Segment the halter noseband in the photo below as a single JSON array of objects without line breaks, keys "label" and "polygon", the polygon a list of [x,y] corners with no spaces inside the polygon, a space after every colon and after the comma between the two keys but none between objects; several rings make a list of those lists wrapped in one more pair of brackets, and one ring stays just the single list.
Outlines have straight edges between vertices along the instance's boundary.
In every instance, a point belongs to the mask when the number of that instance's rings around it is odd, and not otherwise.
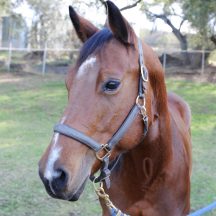
[{"label": "halter noseband", "polygon": [[[58,124],[54,126],[54,132],[59,133],[75,140],[87,146],[96,152],[96,158],[103,162],[100,171],[100,175],[97,177],[91,176],[90,179],[95,182],[105,181],[107,187],[110,188],[110,182],[109,177],[113,168],[119,159],[119,155],[115,161],[110,164],[109,158],[111,150],[115,147],[129,128],[138,114],[141,113],[143,118],[144,126],[144,135],[146,135],[148,128],[148,118],[146,113],[145,100],[145,96],[144,92],[146,88],[144,84],[148,81],[148,71],[144,64],[144,59],[143,54],[142,43],[140,39],[138,39],[139,58],[140,74],[139,80],[138,95],[136,101],[134,105],[125,119],[122,124],[109,141],[105,144],[101,144],[96,141],[90,137],[79,131],[67,125],[63,124]],[[99,152],[103,150],[105,151],[105,155],[102,157],[99,156]]]}]

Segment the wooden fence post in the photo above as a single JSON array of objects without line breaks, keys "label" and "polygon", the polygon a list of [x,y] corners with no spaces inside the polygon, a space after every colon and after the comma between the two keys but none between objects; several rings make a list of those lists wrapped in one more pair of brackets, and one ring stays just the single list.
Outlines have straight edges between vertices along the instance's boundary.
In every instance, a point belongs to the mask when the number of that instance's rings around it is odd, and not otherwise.
[{"label": "wooden fence post", "polygon": [[204,73],[205,67],[205,51],[203,48],[202,53],[202,59],[201,63],[202,61],[201,70],[201,75],[205,74]]},{"label": "wooden fence post", "polygon": [[8,57],[7,68],[8,72],[10,72],[11,64],[12,50],[12,41],[10,41],[8,49]]},{"label": "wooden fence post", "polygon": [[46,69],[46,64],[47,50],[47,42],[45,42],[44,53],[43,54],[43,58],[42,71],[42,75],[45,75]]}]

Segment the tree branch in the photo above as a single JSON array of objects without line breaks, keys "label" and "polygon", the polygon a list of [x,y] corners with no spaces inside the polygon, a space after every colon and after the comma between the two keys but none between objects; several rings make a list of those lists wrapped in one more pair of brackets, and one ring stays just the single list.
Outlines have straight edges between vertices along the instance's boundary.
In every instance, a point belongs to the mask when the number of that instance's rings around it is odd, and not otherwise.
[{"label": "tree branch", "polygon": [[126,10],[137,6],[137,4],[138,4],[143,0],[137,0],[136,2],[130,5],[128,5],[120,9],[120,11]]},{"label": "tree branch", "polygon": [[186,20],[185,17],[183,20],[182,18],[181,24],[180,22],[179,29],[177,30],[181,31],[181,28],[183,24]]},{"label": "tree branch", "polygon": [[98,0],[102,3],[100,4],[105,4],[105,1],[103,0]]},{"label": "tree branch", "polygon": [[[146,9],[145,11],[149,16],[158,19],[156,18],[162,19],[165,23],[171,27],[173,33],[176,37],[181,43],[183,45],[184,42],[186,45],[186,36],[181,33],[180,30],[181,29],[177,29],[168,18],[165,14],[155,14],[150,11]],[[182,49],[187,49],[186,47]]]},{"label": "tree branch", "polygon": [[[137,6],[137,4],[141,2],[143,0],[137,0],[136,2],[130,5],[128,5],[120,9],[120,11],[126,10]],[[98,1],[103,5],[105,5],[105,2],[107,1],[101,0]]]}]

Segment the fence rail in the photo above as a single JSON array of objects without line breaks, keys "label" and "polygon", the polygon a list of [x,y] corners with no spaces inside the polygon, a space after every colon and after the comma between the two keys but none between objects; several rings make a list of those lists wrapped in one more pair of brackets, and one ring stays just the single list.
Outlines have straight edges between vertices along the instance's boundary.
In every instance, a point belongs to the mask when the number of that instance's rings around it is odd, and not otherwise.
[{"label": "fence rail", "polygon": [[[13,57],[14,53],[20,53],[24,52],[29,53],[37,52],[40,53],[41,57],[41,65],[39,71],[43,76],[46,72],[48,61],[48,53],[58,53],[60,56],[62,52],[73,53],[78,53],[78,49],[70,49],[58,48],[60,49],[53,48],[49,48],[45,45],[46,46],[42,49],[34,48],[14,48],[10,43],[9,47],[0,47],[0,53],[2,52],[6,52],[8,53],[5,57],[4,61],[7,69],[9,71],[11,70],[11,66],[13,61]],[[166,72],[166,70],[169,65],[169,59],[173,54],[181,56],[184,53],[193,54],[193,55],[197,54],[201,55],[199,57],[199,69],[201,74],[204,74],[205,70],[206,62],[206,55],[210,53],[212,51],[208,50],[187,50],[167,49],[162,49],[154,48],[155,52],[159,55],[161,55],[161,59],[160,59],[163,66],[164,71]],[[1,60],[1,54],[0,56],[0,62]]]}]

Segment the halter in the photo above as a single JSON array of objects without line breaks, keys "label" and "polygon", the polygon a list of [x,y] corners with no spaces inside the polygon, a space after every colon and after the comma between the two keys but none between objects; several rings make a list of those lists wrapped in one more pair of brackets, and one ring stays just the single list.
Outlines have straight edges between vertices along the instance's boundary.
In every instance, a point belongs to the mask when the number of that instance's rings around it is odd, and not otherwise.
[{"label": "halter", "polygon": [[[63,124],[58,124],[54,126],[54,132],[59,133],[75,140],[85,145],[94,150],[96,155],[97,159],[101,161],[102,165],[100,171],[100,175],[97,177],[91,176],[90,179],[94,182],[102,182],[104,181],[108,189],[110,186],[110,181],[109,177],[111,173],[111,171],[117,163],[119,159],[119,155],[113,162],[110,163],[109,159],[112,150],[118,143],[129,128],[138,114],[141,113],[143,119],[144,125],[144,135],[146,135],[148,128],[148,118],[146,113],[145,98],[145,92],[146,88],[145,83],[148,82],[148,71],[144,64],[144,59],[143,54],[142,43],[140,39],[138,39],[139,59],[140,73],[138,89],[138,95],[135,101],[134,105],[125,119],[119,128],[111,138],[106,144],[101,144],[96,141],[92,138],[77,130],[67,125]],[[105,155],[101,157],[100,154],[101,150],[105,152]]]}]

